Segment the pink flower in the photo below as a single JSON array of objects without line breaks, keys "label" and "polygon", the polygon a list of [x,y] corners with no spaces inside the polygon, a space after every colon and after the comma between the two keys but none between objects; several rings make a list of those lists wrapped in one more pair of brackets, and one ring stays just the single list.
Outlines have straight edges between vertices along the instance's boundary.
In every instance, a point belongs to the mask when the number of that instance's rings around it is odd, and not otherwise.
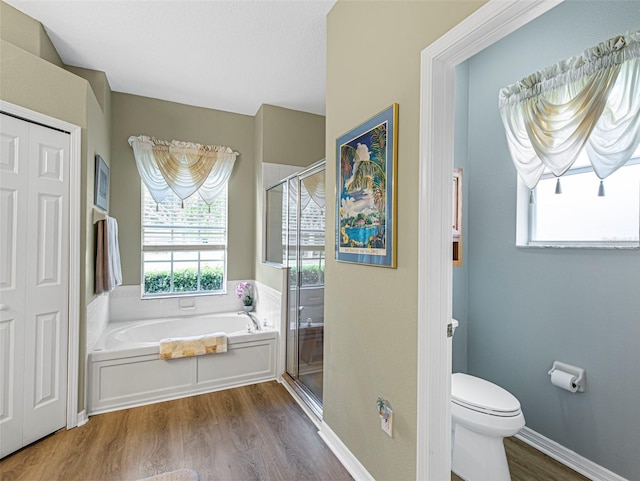
[{"label": "pink flower", "polygon": [[251,291],[252,287],[251,283],[247,282],[241,282],[236,285],[236,289],[235,289],[237,297],[242,299],[242,301],[245,306],[249,306],[253,305],[254,300],[252,296],[252,292]]},{"label": "pink flower", "polygon": [[236,294],[238,298],[242,298],[244,296],[245,292],[245,291],[249,291],[249,295],[250,297],[250,292],[252,287],[250,282],[241,282],[237,284],[236,289]]}]

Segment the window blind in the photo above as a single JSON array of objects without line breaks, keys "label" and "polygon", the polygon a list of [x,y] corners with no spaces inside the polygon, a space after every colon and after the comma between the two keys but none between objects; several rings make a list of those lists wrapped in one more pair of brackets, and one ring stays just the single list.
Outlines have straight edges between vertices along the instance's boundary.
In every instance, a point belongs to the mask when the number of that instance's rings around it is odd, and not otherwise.
[{"label": "window blind", "polygon": [[144,205],[142,239],[144,250],[153,250],[202,249],[211,248],[218,249],[226,247],[227,214],[226,193],[220,196],[209,206],[196,194],[184,201],[184,208],[180,199],[174,195],[170,195],[157,205],[148,190],[144,186]]}]

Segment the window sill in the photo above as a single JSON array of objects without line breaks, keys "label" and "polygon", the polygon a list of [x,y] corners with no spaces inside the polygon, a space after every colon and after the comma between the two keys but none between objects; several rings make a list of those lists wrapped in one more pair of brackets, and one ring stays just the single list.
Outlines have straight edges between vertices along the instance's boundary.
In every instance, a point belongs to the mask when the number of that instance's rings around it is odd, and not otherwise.
[{"label": "window sill", "polygon": [[576,249],[621,250],[636,250],[640,249],[640,244],[637,242],[632,242],[621,244],[597,243],[590,243],[586,242],[582,243],[576,242],[568,242],[564,243],[556,242],[539,242],[532,242],[528,244],[516,244],[517,248],[558,249]]},{"label": "window sill", "polygon": [[287,265],[280,263],[269,261],[264,261],[263,260],[262,265],[269,267],[277,268],[279,269],[283,269],[287,268]]},{"label": "window sill", "polygon": [[156,294],[141,294],[141,300],[148,300],[169,299],[173,298],[186,299],[194,297],[199,297],[218,296],[227,294],[227,291],[211,291],[207,292],[192,292],[178,293]]}]

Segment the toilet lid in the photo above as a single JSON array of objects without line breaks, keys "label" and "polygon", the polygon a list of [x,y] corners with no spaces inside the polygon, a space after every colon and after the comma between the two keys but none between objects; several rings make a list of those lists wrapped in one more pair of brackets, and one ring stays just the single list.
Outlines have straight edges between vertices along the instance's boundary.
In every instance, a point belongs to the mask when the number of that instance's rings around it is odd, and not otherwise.
[{"label": "toilet lid", "polygon": [[488,381],[476,377],[461,373],[456,373],[452,375],[452,390],[451,397],[453,402],[467,408],[493,415],[500,416],[513,416],[519,413],[521,407],[519,401],[510,393],[504,389]]}]

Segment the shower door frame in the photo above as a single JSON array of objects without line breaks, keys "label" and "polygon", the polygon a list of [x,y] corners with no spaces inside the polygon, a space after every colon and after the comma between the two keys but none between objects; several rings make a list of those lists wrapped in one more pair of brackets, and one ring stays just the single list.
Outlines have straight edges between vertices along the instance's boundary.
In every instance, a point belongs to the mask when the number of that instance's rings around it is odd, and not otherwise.
[{"label": "shower door frame", "polygon": [[[287,186],[287,213],[286,244],[287,248],[286,263],[285,288],[287,303],[286,310],[285,344],[285,357],[284,370],[282,377],[303,401],[316,417],[321,420],[323,415],[322,401],[299,379],[299,355],[300,300],[301,278],[300,236],[301,230],[300,226],[301,212],[300,208],[301,198],[301,189],[302,179],[326,170],[326,160],[322,159],[301,171],[284,179]],[[291,197],[288,192],[289,188],[289,181],[297,179],[296,212],[296,231],[295,262],[297,281],[295,293],[296,332],[292,348],[296,355],[295,373],[289,373],[288,368],[289,347],[290,315],[292,311],[290,307],[290,294],[291,290],[290,281],[289,246],[289,231],[290,207]]]}]

